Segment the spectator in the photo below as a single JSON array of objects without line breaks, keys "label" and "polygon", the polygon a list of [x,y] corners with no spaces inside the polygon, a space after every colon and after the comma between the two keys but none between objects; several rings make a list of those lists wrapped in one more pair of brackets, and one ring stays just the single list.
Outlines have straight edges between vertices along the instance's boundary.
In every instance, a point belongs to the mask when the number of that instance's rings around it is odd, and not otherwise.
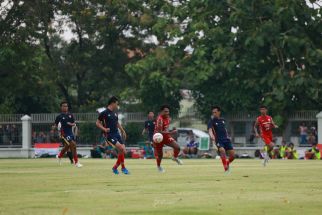
[{"label": "spectator", "polygon": [[3,139],[4,134],[4,130],[2,125],[0,125],[0,144],[3,144],[4,140],[3,142],[4,137]]},{"label": "spectator", "polygon": [[144,147],[143,146],[144,154],[144,159],[149,159],[154,158],[153,148],[152,147],[150,143],[148,142],[147,141]]},{"label": "spectator", "polygon": [[36,136],[36,141],[34,142],[39,143],[45,143],[46,141],[46,136],[44,132],[39,132],[38,136]]},{"label": "spectator", "polygon": [[3,137],[3,141],[5,145],[7,145],[12,144],[11,139],[11,134],[10,125],[5,125],[3,135],[4,133]]},{"label": "spectator", "polygon": [[188,135],[187,140],[186,139],[187,144],[183,151],[184,155],[188,157],[196,156],[198,152],[198,149],[199,143],[196,141],[195,136],[192,131],[189,131]]},{"label": "spectator", "polygon": [[52,128],[49,133],[49,141],[52,143],[56,143],[60,142],[59,137],[56,131]]},{"label": "spectator", "polygon": [[307,131],[308,129],[304,122],[299,126],[300,136],[300,144],[307,144]]},{"label": "spectator", "polygon": [[308,144],[312,145],[316,143],[317,143],[316,137],[312,134],[314,133],[310,133],[308,139]]},{"label": "spectator", "polygon": [[282,159],[286,158],[286,151],[287,147],[286,140],[285,142],[283,139],[282,144],[279,148],[279,158],[283,158]]},{"label": "spectator", "polygon": [[321,154],[318,147],[317,148],[317,143],[314,143],[312,146],[312,148],[306,151],[305,154],[305,159],[316,159],[320,160],[321,158]]},{"label": "spectator", "polygon": [[294,144],[292,142],[290,143],[289,144],[285,152],[285,155],[287,159],[298,159],[299,157],[297,150],[294,148]]}]

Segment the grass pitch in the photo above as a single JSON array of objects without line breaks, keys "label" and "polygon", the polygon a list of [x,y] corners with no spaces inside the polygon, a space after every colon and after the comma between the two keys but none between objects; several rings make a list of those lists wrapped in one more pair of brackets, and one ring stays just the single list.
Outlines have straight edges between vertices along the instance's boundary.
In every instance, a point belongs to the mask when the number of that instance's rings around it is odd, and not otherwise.
[{"label": "grass pitch", "polygon": [[78,169],[68,163],[65,158],[63,165],[59,167],[55,159],[0,159],[0,214],[47,214],[141,214],[248,214],[321,214],[322,206],[322,161],[312,161],[272,160],[266,168],[262,167],[260,160],[235,160],[231,174],[225,176],[220,160],[184,160],[184,166],[179,166],[169,159],[162,162],[167,173],[161,174],[157,172],[154,160],[126,160],[127,166],[132,174],[115,176],[111,172],[111,168],[115,160],[82,159],[83,168]]}]

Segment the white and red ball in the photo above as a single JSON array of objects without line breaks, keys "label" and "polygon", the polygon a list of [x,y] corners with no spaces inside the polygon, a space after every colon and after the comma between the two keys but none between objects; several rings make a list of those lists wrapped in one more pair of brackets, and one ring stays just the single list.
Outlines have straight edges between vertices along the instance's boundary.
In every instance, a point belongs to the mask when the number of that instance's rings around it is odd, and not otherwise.
[{"label": "white and red ball", "polygon": [[155,133],[153,136],[153,141],[156,143],[161,143],[163,140],[163,135],[160,133]]}]

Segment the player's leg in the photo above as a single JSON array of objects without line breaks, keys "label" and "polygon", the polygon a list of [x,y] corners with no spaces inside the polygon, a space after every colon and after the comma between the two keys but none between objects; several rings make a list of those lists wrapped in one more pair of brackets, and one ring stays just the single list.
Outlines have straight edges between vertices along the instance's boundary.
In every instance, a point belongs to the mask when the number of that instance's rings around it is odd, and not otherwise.
[{"label": "player's leg", "polygon": [[184,163],[178,158],[180,151],[180,147],[176,142],[175,140],[171,138],[168,143],[165,143],[165,145],[166,145],[173,148],[173,156],[172,160],[176,162],[178,165],[182,165]]},{"label": "player's leg", "polygon": [[157,167],[159,172],[163,173],[164,171],[165,170],[161,167],[161,163],[163,156],[163,144],[161,143],[155,143],[153,144],[154,148],[154,155],[156,159]]},{"label": "player's leg", "polygon": [[62,149],[58,154],[57,156],[56,154],[56,157],[58,160],[59,165],[61,165],[61,159],[67,151],[69,149],[69,145],[65,143],[64,144]]},{"label": "player's leg", "polygon": [[229,157],[228,158],[228,165],[232,163],[234,161],[235,157],[235,152],[232,148],[231,150],[227,150],[227,153]]},{"label": "player's leg", "polygon": [[78,157],[76,143],[74,139],[71,139],[70,142],[70,148],[73,155],[74,162],[76,167],[82,167],[82,163],[81,165],[79,161],[78,162]]},{"label": "player's leg", "polygon": [[112,169],[114,174],[119,174],[118,170],[117,169],[122,163],[122,168],[123,170],[123,165],[125,169],[124,163],[124,159],[126,151],[124,144],[121,144],[118,140],[117,142],[113,139],[111,139],[111,143],[114,145],[117,150],[117,160],[115,164]]},{"label": "player's leg", "polygon": [[67,154],[68,157],[72,165],[73,164],[74,164],[73,158],[73,154],[70,148],[71,147],[69,147],[66,154]]},{"label": "player's leg", "polygon": [[218,147],[219,156],[220,156],[225,172],[226,171],[228,170],[228,164],[226,154],[226,152],[223,146],[218,145],[217,147]]}]

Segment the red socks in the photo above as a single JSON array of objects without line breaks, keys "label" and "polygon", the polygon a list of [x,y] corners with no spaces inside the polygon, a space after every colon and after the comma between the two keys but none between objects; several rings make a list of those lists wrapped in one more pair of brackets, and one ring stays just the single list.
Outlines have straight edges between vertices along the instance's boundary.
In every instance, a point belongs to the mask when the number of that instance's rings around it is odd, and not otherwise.
[{"label": "red socks", "polygon": [[74,163],[77,164],[78,162],[78,158],[77,151],[74,155],[73,153],[74,159]]},{"label": "red socks", "polygon": [[122,169],[125,168],[124,161],[124,154],[122,153],[123,154],[118,154],[118,158],[116,163],[115,164],[113,168],[116,169],[118,168],[120,164],[122,165]]},{"label": "red socks", "polygon": [[222,162],[225,172],[227,170],[228,166],[226,156],[227,155],[223,154],[219,157],[221,157]]},{"label": "red socks", "polygon": [[179,154],[180,150],[181,149],[178,149],[174,148],[174,156],[173,154],[174,158],[177,158]]},{"label": "red socks", "polygon": [[232,163],[235,158],[233,157],[235,156],[230,156],[228,160],[228,164]]}]

